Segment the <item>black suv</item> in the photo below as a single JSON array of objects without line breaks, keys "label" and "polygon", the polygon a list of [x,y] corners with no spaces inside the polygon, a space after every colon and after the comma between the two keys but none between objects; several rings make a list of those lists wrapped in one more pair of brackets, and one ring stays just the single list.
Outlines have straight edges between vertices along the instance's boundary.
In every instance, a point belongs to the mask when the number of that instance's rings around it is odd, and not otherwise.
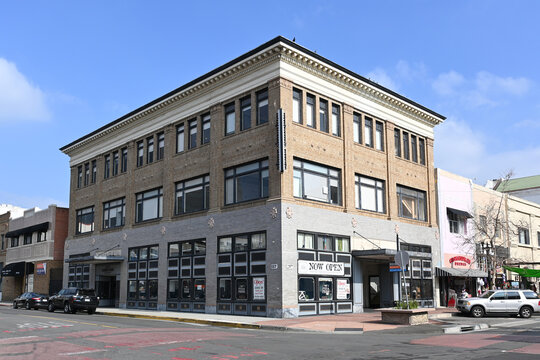
[{"label": "black suv", "polygon": [[71,288],[66,288],[49,298],[48,311],[51,312],[58,308],[63,308],[65,313],[76,313],[77,310],[84,310],[91,314],[95,312],[99,302],[99,298],[95,296],[95,292],[94,289]]}]

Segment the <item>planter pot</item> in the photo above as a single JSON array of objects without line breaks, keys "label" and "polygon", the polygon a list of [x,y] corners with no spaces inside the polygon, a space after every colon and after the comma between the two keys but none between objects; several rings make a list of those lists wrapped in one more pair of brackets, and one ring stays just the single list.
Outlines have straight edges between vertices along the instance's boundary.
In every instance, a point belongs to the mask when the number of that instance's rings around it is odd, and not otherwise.
[{"label": "planter pot", "polygon": [[430,308],[410,309],[396,309],[390,308],[388,309],[380,309],[382,317],[382,322],[391,324],[410,325],[414,325],[427,324],[429,321],[428,317],[428,313],[434,310]]}]

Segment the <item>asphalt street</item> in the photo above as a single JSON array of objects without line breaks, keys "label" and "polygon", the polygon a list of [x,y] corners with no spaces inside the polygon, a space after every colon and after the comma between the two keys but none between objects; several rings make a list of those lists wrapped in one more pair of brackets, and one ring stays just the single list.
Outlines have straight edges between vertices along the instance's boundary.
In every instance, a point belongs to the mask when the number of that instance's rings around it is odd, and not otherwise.
[{"label": "asphalt street", "polygon": [[[37,311],[2,307],[0,311],[0,360],[41,359],[165,359],[175,360],[202,359],[226,360],[247,358],[252,359],[513,359],[538,359],[540,355],[540,317],[525,319],[508,317],[486,318],[494,326],[486,331],[472,332],[453,335],[443,333],[442,328],[448,324],[435,324],[384,331],[374,331],[361,334],[319,333],[259,330],[250,330],[222,327],[205,326],[166,321],[114,317],[103,315],[89,315],[85,313],[65,314],[60,312],[50,313],[44,310]],[[452,318],[449,322],[453,324],[466,321],[486,322],[486,319]]]}]

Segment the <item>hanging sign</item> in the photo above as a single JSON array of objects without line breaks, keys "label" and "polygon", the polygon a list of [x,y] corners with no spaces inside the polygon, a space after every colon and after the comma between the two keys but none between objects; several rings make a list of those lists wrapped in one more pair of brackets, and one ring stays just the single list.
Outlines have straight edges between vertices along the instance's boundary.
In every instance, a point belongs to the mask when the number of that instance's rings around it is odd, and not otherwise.
[{"label": "hanging sign", "polygon": [[344,276],[344,263],[333,262],[319,261],[314,261],[298,260],[298,274],[315,275]]},{"label": "hanging sign", "polygon": [[46,275],[46,263],[37,263],[36,267],[36,271],[37,275]]}]

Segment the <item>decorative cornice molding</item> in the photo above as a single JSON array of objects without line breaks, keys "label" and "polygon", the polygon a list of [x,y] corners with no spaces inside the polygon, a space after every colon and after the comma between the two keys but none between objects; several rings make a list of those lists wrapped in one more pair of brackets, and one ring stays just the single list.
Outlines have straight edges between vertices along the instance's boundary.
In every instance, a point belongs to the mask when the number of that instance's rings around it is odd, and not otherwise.
[{"label": "decorative cornice molding", "polygon": [[[129,125],[147,118],[173,106],[178,107],[195,99],[218,87],[224,86],[275,61],[282,61],[371,101],[392,110],[432,127],[444,121],[437,117],[371,85],[341,70],[329,65],[323,61],[302,52],[284,43],[279,42],[258,53],[235,64],[220,72],[202,80],[192,86],[181,90],[156,104],[152,105],[129,117],[115,124],[64,149],[63,152],[69,155],[78,149]],[[287,82],[278,81],[272,86],[287,86]]]}]

